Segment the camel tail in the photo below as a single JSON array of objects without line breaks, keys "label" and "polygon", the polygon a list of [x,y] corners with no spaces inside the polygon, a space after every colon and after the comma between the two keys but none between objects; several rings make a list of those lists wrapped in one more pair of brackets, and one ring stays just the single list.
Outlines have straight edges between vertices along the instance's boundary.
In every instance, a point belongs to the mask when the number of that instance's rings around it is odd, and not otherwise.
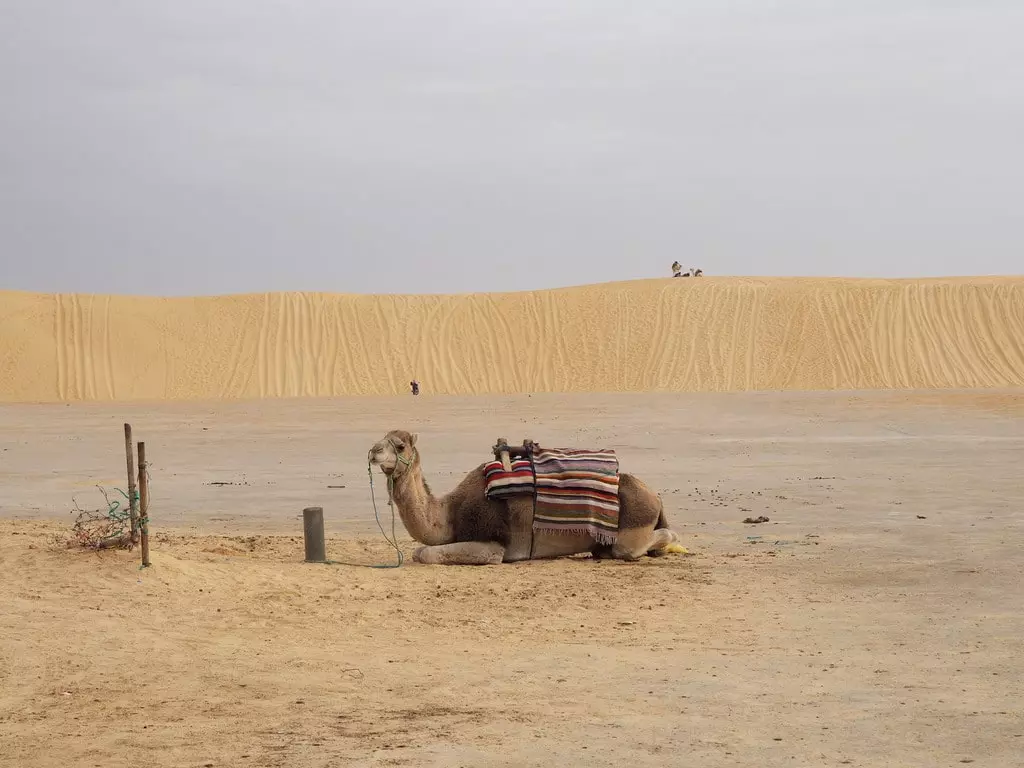
[{"label": "camel tail", "polygon": [[660,507],[659,512],[659,516],[654,530],[670,528],[669,527],[666,516],[665,515],[663,502],[659,498]]}]

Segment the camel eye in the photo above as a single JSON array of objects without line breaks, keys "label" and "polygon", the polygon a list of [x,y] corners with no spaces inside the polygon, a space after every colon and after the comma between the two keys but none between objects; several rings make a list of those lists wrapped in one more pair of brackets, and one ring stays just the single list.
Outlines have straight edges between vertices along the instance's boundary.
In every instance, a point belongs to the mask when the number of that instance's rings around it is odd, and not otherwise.
[{"label": "camel eye", "polygon": [[401,452],[405,450],[405,444],[401,442],[397,442],[395,446],[397,451]]}]

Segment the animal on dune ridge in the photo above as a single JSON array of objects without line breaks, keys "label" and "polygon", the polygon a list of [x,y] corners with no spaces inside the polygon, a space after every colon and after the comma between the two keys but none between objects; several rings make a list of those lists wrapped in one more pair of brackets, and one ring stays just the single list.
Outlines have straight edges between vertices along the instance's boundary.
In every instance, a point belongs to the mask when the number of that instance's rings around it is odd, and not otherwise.
[{"label": "animal on dune ridge", "polygon": [[440,498],[435,497],[424,479],[416,434],[393,429],[371,447],[368,453],[369,464],[379,466],[388,479],[389,495],[409,535],[423,545],[414,552],[413,560],[428,564],[493,564],[533,559],[546,559],[589,552],[596,558],[611,558],[632,561],[646,555],[655,556],[686,551],[679,543],[679,535],[669,529],[660,497],[632,474],[621,473],[618,478],[619,516],[618,531],[613,544],[599,544],[589,533],[534,531],[532,518],[513,516],[505,502],[488,498],[482,464],[471,471],[451,492]]}]

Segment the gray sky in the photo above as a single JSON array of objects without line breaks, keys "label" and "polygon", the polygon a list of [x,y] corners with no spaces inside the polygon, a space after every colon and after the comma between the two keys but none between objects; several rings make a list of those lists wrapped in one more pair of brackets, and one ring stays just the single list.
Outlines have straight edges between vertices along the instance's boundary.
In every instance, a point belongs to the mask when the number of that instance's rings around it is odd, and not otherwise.
[{"label": "gray sky", "polygon": [[364,0],[118,0],[0,0],[0,288],[177,295],[279,290],[404,293],[516,290],[665,275],[674,258],[712,274],[894,276],[1024,273],[1024,3],[1019,0]]}]

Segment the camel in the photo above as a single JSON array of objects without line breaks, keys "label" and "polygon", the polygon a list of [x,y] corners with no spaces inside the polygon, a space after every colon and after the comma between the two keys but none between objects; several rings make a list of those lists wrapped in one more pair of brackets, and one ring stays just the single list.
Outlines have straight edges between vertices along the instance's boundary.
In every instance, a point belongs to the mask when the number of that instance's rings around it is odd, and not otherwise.
[{"label": "camel", "polygon": [[423,545],[414,552],[413,560],[420,563],[478,565],[537,559],[548,559],[588,552],[596,559],[608,558],[635,561],[644,555],[655,556],[686,551],[679,543],[679,535],[669,529],[660,497],[633,475],[619,473],[619,528],[613,545],[599,545],[590,535],[562,532],[533,531],[531,519],[519,519],[510,512],[504,501],[487,499],[482,464],[468,474],[454,490],[438,500],[424,480],[416,434],[394,429],[369,449],[368,458],[369,466],[377,465],[388,480],[389,496],[410,536]]}]

